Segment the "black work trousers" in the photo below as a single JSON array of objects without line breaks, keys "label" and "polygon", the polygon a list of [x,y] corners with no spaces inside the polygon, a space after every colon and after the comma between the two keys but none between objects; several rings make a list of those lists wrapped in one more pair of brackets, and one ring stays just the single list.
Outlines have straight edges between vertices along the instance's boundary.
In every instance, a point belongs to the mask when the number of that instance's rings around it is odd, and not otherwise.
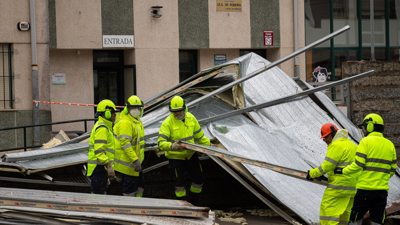
[{"label": "black work trousers", "polygon": [[123,194],[127,196],[132,196],[136,197],[139,193],[141,197],[143,194],[145,183],[143,173],[144,172],[140,171],[139,176],[132,176],[124,174],[122,174]]},{"label": "black work trousers", "polygon": [[203,184],[204,180],[204,178],[201,166],[196,152],[188,161],[187,157],[185,160],[169,159],[169,170],[170,176],[174,183],[175,188],[175,192],[178,198],[183,196],[179,196],[179,192],[185,191],[185,182],[184,178],[185,172],[186,170],[188,172],[192,179],[192,186],[196,187]]},{"label": "black work trousers", "polygon": [[387,202],[387,196],[388,194],[386,190],[366,190],[358,189],[356,194],[354,198],[354,202],[351,213],[350,218],[350,223],[354,223],[359,220],[362,219],[365,213],[370,212],[370,218],[372,222],[379,224],[383,224],[385,217],[385,210]]},{"label": "black work trousers", "polygon": [[106,189],[108,178],[108,174],[106,169],[101,165],[97,165],[94,170],[91,176],[90,175],[91,183],[91,192],[95,194],[106,194]]}]

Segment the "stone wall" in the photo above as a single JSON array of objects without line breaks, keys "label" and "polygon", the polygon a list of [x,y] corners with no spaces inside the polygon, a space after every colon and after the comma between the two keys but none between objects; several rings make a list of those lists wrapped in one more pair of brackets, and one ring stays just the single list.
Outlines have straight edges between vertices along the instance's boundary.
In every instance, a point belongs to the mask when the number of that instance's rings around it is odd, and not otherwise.
[{"label": "stone wall", "polygon": [[384,136],[393,142],[396,147],[397,152],[399,157],[400,147],[400,61],[384,62],[378,62],[362,61],[360,62],[347,62],[342,64],[343,79],[349,77],[371,70],[375,70],[375,74],[369,77],[358,80],[350,83],[351,109],[351,121],[356,125],[360,124],[365,116],[370,113],[376,113],[382,116],[385,124]]},{"label": "stone wall", "polygon": [[[8,128],[20,126],[25,126],[33,124],[32,120],[33,118],[32,114],[32,110],[16,110],[14,111],[4,111],[0,112],[1,117],[0,122],[0,129],[4,128]],[[0,155],[3,154],[2,150],[7,149],[20,147],[24,147],[24,137],[23,128],[12,130],[0,131]],[[42,144],[48,142],[52,137],[52,126],[42,126],[40,129],[40,143]],[[47,110],[40,110],[39,117],[39,124],[51,123],[51,111]],[[28,147],[33,145],[33,128],[26,128],[26,143]]]}]

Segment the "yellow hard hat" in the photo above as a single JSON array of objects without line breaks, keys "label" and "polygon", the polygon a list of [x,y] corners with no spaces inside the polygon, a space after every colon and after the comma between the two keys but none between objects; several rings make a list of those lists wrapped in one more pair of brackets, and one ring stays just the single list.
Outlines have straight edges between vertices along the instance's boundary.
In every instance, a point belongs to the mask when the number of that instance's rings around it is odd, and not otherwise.
[{"label": "yellow hard hat", "polygon": [[116,109],[115,105],[111,100],[105,99],[101,101],[97,106],[97,112],[104,112],[108,109],[110,109],[110,111],[116,111]]},{"label": "yellow hard hat", "polygon": [[104,114],[105,118],[107,119],[111,119],[112,117],[112,113],[116,112],[117,111],[115,105],[111,100],[105,99],[106,100],[102,100],[97,106],[97,111],[95,117],[97,117]]},{"label": "yellow hard hat", "polygon": [[362,129],[366,129],[369,132],[377,131],[378,132],[383,132],[384,124],[384,122],[381,116],[377,114],[373,113],[372,113],[370,114],[369,114],[364,118],[363,123],[358,126],[358,127]]},{"label": "yellow hard hat", "polygon": [[179,96],[174,96],[176,97],[173,97],[170,103],[169,111],[170,110],[172,112],[178,112],[184,110],[186,110],[187,109],[183,98]]},{"label": "yellow hard hat", "polygon": [[140,107],[140,116],[144,115],[143,114],[143,104],[139,97],[138,97],[134,95],[130,96],[132,97],[129,97],[126,103],[126,106],[123,111],[126,114],[128,114],[128,107]]},{"label": "yellow hard hat", "polygon": [[133,106],[142,107],[143,105],[143,104],[139,97],[138,97],[134,95],[132,95],[132,96],[128,98],[127,102],[127,106]]}]

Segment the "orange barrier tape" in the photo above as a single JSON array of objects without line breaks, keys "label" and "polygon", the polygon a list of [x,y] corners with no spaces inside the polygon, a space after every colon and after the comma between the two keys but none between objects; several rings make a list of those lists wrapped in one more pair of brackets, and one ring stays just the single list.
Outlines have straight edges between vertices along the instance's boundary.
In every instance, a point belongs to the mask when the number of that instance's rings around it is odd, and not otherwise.
[{"label": "orange barrier tape", "polygon": [[[97,106],[97,104],[89,104],[73,103],[69,103],[57,102],[41,101],[33,100],[33,104],[43,103],[48,104],[64,105],[79,106],[98,107]],[[124,106],[116,106],[116,108],[124,108]]]}]

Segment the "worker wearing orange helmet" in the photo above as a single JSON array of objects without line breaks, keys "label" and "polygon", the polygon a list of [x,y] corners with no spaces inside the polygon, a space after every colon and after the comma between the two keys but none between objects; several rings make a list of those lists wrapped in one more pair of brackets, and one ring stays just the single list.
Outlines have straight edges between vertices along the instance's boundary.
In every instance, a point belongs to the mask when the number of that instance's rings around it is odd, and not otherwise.
[{"label": "worker wearing orange helmet", "polygon": [[333,123],[326,123],[321,128],[321,137],[328,147],[324,162],[317,168],[308,171],[307,179],[310,180],[328,174],[328,185],[324,193],[320,208],[320,224],[322,225],[347,224],[349,220],[352,206],[353,206],[354,196],[356,193],[356,184],[357,174],[345,176],[334,174],[334,168],[342,168],[351,164],[354,160],[357,148],[357,145],[348,139],[348,131],[344,129],[339,130]]}]

